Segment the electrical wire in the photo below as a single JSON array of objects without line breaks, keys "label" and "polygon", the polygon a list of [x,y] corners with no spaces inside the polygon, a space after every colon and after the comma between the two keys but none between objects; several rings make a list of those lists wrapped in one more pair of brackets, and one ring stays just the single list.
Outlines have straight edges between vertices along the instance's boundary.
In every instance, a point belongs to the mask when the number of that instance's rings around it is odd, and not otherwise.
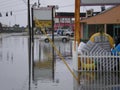
[{"label": "electrical wire", "polygon": [[10,0],[8,1],[4,1],[0,2],[0,6],[2,4],[9,4],[15,2],[16,1],[17,2],[19,1],[13,0],[12,1]]},{"label": "electrical wire", "polygon": [[[11,0],[13,1],[10,0],[8,1],[1,1],[0,4],[0,11],[2,8],[2,11],[4,7],[5,9],[8,8],[8,9],[11,8],[15,8],[15,6],[18,6],[25,5],[25,4],[23,4],[22,0],[20,3],[18,0]],[[24,2],[25,3],[25,1],[26,0],[23,0]]]},{"label": "electrical wire", "polygon": [[0,9],[6,8],[10,9],[8,8],[15,8],[15,6],[20,6],[24,4],[22,3],[16,3],[18,4],[15,3],[13,4],[12,4],[0,6]]},{"label": "electrical wire", "polygon": [[69,5],[59,6],[63,8],[68,7],[74,6],[74,4],[67,4]]},{"label": "electrical wire", "polygon": [[21,0],[23,1],[26,6],[27,4],[28,3],[24,0]]}]

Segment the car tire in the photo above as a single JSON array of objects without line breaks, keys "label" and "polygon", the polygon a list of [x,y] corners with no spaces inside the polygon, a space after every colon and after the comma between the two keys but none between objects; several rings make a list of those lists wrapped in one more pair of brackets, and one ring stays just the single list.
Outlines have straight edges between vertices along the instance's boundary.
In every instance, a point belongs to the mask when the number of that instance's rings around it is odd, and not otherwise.
[{"label": "car tire", "polygon": [[62,42],[67,42],[67,38],[62,38]]},{"label": "car tire", "polygon": [[43,40],[47,43],[49,42],[49,39],[47,39]]}]

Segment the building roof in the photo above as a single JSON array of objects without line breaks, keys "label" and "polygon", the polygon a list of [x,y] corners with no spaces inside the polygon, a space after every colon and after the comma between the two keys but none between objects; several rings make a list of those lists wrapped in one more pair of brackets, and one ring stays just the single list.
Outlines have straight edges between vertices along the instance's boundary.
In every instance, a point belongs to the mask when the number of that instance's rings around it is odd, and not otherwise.
[{"label": "building roof", "polygon": [[[55,18],[56,17],[73,17],[74,19],[74,12],[56,12]],[[80,15],[80,17],[86,17],[86,12],[81,12]],[[93,12],[93,14],[97,14],[101,12]]]},{"label": "building roof", "polygon": [[120,24],[120,5],[116,5],[118,6],[113,7],[102,12],[94,16],[86,18],[87,19],[81,20],[81,23],[94,24]]},{"label": "building roof", "polygon": [[[73,17],[74,19],[74,13],[72,12],[56,12],[56,17]],[[82,17],[85,17],[86,15],[86,13],[80,13],[81,18]]]}]

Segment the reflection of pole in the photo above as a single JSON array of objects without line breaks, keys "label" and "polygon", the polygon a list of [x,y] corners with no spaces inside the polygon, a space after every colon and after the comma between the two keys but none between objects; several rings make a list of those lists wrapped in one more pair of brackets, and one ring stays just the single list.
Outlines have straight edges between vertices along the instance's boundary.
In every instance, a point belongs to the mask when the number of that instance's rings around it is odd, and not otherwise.
[{"label": "reflection of pole", "polygon": [[39,62],[41,58],[41,43],[39,41]]},{"label": "reflection of pole", "polygon": [[28,84],[29,86],[28,90],[31,90],[30,86],[31,82],[31,29],[30,16],[30,0],[28,0],[28,25],[29,35],[28,44],[29,50],[28,48],[29,58],[28,56],[29,60],[29,64],[28,62],[29,68],[29,80]]}]

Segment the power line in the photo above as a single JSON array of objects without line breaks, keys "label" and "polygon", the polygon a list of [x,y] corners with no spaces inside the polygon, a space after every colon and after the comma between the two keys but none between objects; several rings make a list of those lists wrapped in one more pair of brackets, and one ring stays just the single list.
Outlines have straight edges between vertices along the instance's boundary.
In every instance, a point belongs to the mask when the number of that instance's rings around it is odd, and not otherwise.
[{"label": "power line", "polygon": [[15,12],[20,12],[27,11],[27,7],[26,9],[14,10],[12,11]]},{"label": "power line", "polygon": [[[11,10],[4,12],[0,12],[0,17],[6,17],[15,15],[19,15],[21,14],[18,12],[24,12],[26,11],[27,13],[27,8],[25,9],[13,10],[11,12]],[[18,13],[19,13],[19,14],[16,14]]]},{"label": "power line", "polygon": [[17,0],[13,0],[12,1],[10,0],[8,1],[0,1],[0,4],[4,4],[8,3],[8,4],[12,2],[13,4],[13,1],[15,2]]},{"label": "power line", "polygon": [[13,4],[13,5],[17,3],[21,3],[16,0],[11,0],[13,1],[10,0],[8,1],[0,2],[0,7],[2,7],[8,5],[8,6]]},{"label": "power line", "polygon": [[63,8],[66,7],[70,7],[75,5],[73,4],[67,4],[69,5],[59,6]]},{"label": "power line", "polygon": [[[11,0],[8,1],[8,0],[7,1],[3,0],[5,1],[0,1],[1,2],[0,5],[0,13],[2,14],[6,14],[7,17],[7,13],[11,12],[15,12],[13,13],[18,12],[23,12],[28,9],[26,9],[27,7],[24,9],[14,10],[21,7],[22,4],[23,6],[23,2],[18,2],[17,5],[15,1],[16,1],[18,0],[13,0],[11,1],[13,2],[10,2]],[[24,2],[26,1],[24,0],[23,0]],[[13,1],[15,2],[14,4]],[[16,6],[16,7],[15,8],[15,6]],[[3,10],[3,8],[4,8],[4,9]]]},{"label": "power line", "polygon": [[6,8],[10,9],[8,8],[15,8],[15,6],[21,6],[21,4],[23,5],[23,3],[19,3],[15,4],[17,3],[12,3],[14,4],[11,4],[0,6],[0,9]]},{"label": "power line", "polygon": [[6,0],[0,0],[0,3],[4,2],[8,2],[12,0],[7,1],[9,0],[4,1]]},{"label": "power line", "polygon": [[2,9],[3,11],[3,7],[5,11],[5,9],[9,8],[7,9],[11,8],[15,8],[15,5],[17,7],[23,5],[25,5],[25,0],[23,0],[24,2],[24,3],[21,1],[21,2],[18,0],[11,0],[7,1],[9,0],[5,1],[6,0],[0,2],[0,9]]},{"label": "power line", "polygon": [[27,4],[28,3],[24,0],[21,0],[23,1],[26,6]]}]

